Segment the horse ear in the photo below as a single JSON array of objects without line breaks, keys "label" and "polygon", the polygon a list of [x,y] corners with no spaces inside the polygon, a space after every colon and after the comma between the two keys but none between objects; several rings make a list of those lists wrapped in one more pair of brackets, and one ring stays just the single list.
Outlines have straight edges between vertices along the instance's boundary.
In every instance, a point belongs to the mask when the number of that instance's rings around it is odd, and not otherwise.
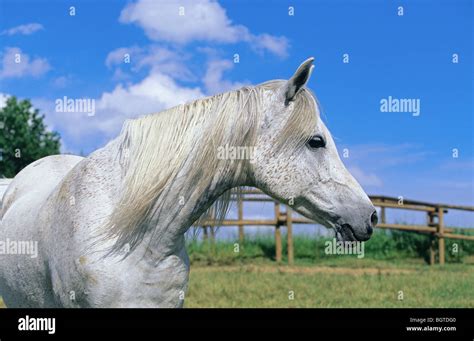
[{"label": "horse ear", "polygon": [[295,73],[290,79],[287,83],[286,87],[285,96],[285,105],[288,105],[290,101],[292,101],[300,89],[306,84],[309,79],[314,67],[313,62],[315,57],[310,57],[299,66]]}]

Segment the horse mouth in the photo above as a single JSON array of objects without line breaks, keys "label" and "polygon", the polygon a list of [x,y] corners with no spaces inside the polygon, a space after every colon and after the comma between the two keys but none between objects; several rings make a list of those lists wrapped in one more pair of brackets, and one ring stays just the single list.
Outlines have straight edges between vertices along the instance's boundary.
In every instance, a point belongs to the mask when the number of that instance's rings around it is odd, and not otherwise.
[{"label": "horse mouth", "polygon": [[342,242],[351,241],[364,241],[368,239],[369,238],[358,238],[355,233],[352,226],[348,224],[342,224],[335,227],[336,235],[336,239],[339,241],[344,241]]}]

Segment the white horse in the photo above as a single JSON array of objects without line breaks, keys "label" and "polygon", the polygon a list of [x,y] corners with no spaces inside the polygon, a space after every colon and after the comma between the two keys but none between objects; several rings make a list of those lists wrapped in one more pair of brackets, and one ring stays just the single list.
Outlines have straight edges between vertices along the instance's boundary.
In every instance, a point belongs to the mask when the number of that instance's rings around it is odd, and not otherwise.
[{"label": "white horse", "polygon": [[[226,211],[230,189],[245,186],[257,187],[280,202],[292,205],[297,212],[335,230],[338,237],[345,241],[368,240],[377,219],[374,207],[360,186],[342,164],[330,133],[320,118],[318,105],[313,95],[305,87],[313,68],[313,57],[303,63],[289,81],[276,80],[202,99],[158,113],[127,121],[118,137],[86,158],[68,155],[49,156],[32,163],[16,176],[5,193],[1,210],[0,241],[35,241],[38,246],[38,256],[5,253],[0,256],[0,293],[8,307],[179,307],[183,305],[188,282],[189,262],[185,248],[184,233],[216,202],[221,213]],[[242,159],[217,157],[217,149],[223,146],[252,148],[252,158]]]}]

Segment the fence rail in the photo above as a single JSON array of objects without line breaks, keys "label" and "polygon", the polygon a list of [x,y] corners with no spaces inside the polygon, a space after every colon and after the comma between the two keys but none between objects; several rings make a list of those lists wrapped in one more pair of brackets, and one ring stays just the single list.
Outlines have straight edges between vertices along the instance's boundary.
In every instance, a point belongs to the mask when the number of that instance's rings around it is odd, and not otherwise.
[{"label": "fence rail", "polygon": [[[380,221],[376,228],[391,229],[428,234],[433,238],[430,248],[430,264],[436,264],[436,258],[441,265],[445,264],[445,238],[474,241],[474,235],[457,234],[455,229],[445,227],[444,217],[448,210],[474,211],[474,206],[457,205],[433,203],[383,196],[369,196],[375,207],[380,207]],[[282,240],[281,227],[285,226],[287,230],[287,256],[289,264],[294,264],[293,224],[317,224],[308,218],[293,216],[292,208],[286,205],[286,210],[281,210],[282,205],[260,191],[251,189],[243,191],[240,197],[234,196],[231,200],[237,201],[238,219],[227,219],[219,223],[214,220],[206,221],[200,225],[204,229],[206,237],[208,227],[214,236],[214,226],[238,226],[240,243],[244,241],[244,226],[275,226],[275,245],[277,262],[282,262]],[[426,212],[426,225],[417,225],[386,223],[386,209],[399,209]],[[274,202],[274,219],[244,219],[243,202]]]}]

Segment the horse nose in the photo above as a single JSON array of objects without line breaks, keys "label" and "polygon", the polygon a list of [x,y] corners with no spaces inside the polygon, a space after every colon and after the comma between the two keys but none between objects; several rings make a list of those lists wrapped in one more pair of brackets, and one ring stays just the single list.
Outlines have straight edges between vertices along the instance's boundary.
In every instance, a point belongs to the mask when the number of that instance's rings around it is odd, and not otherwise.
[{"label": "horse nose", "polygon": [[372,234],[373,230],[373,226],[374,227],[377,225],[378,221],[378,216],[376,211],[374,211],[371,216],[370,219],[370,224],[367,229],[369,234]]}]

